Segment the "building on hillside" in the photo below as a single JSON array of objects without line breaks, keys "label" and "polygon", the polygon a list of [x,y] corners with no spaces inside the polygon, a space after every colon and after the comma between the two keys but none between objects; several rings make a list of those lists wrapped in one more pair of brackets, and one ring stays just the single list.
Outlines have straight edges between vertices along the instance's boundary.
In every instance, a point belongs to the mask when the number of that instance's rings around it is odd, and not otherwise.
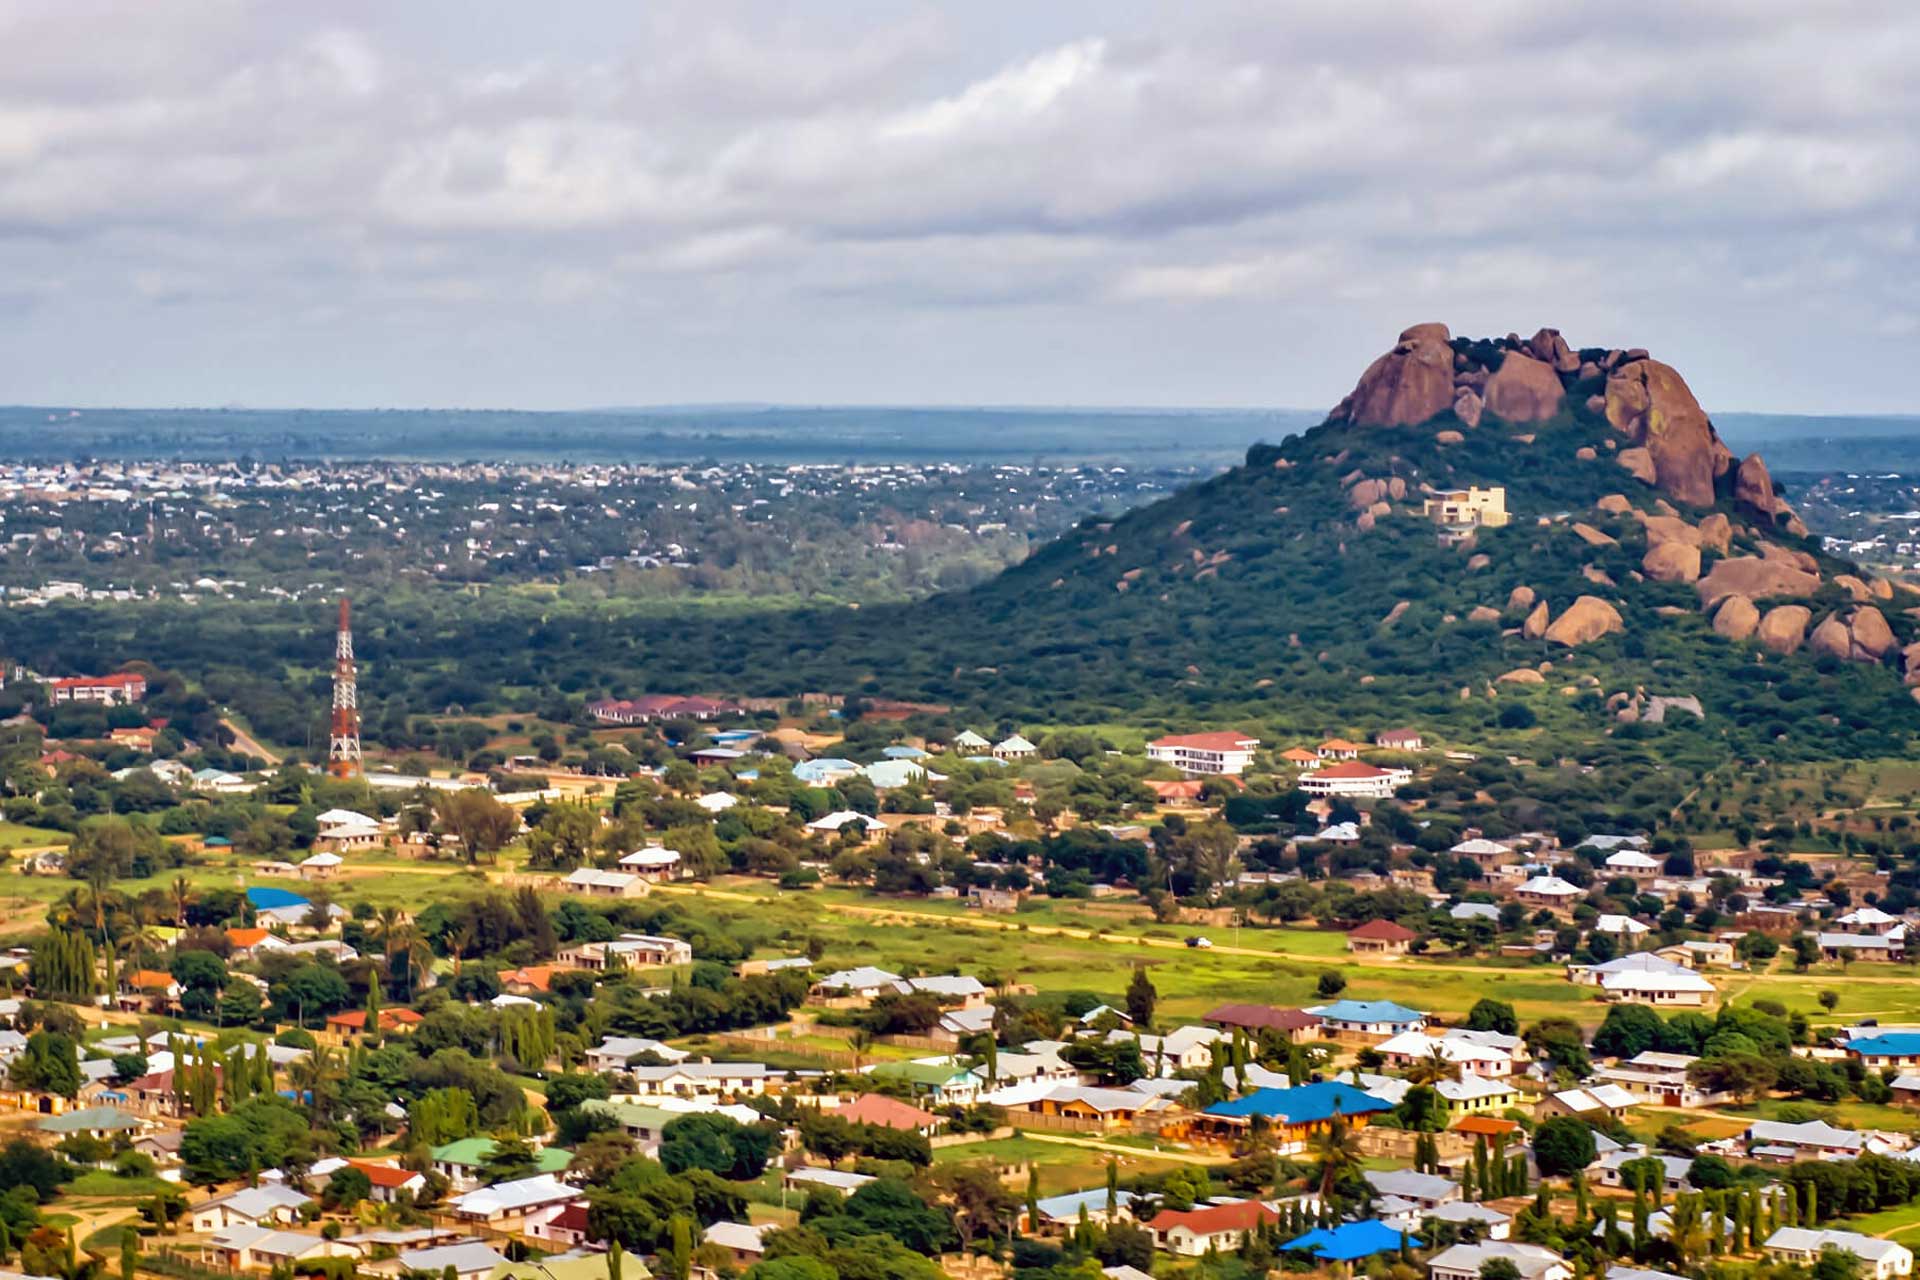
[{"label": "building on hillside", "polygon": [[1346,999],[1323,1006],[1307,1008],[1306,1012],[1320,1017],[1325,1038],[1374,1044],[1405,1033],[1423,1031],[1426,1025],[1425,1015],[1390,1001],[1363,1001]]},{"label": "building on hillside", "polygon": [[1263,1227],[1272,1227],[1279,1222],[1279,1213],[1258,1200],[1244,1200],[1193,1208],[1187,1211],[1163,1210],[1146,1223],[1157,1247],[1181,1257],[1199,1257],[1209,1254],[1231,1254],[1239,1251],[1253,1232]]},{"label": "building on hillside", "polygon": [[832,1113],[854,1124],[874,1125],[902,1131],[915,1132],[931,1137],[938,1132],[944,1122],[940,1117],[882,1094],[862,1093]]},{"label": "building on hillside", "polygon": [[574,869],[562,882],[563,889],[590,897],[613,898],[632,898],[645,896],[649,891],[648,881],[636,873],[609,871],[586,867]]},{"label": "building on hillside", "polygon": [[1316,752],[1302,747],[1292,747],[1280,753],[1280,760],[1285,764],[1301,771],[1316,771],[1324,762]]},{"label": "building on hillside", "polygon": [[1803,1159],[1855,1159],[1869,1149],[1869,1135],[1859,1131],[1840,1128],[1822,1120],[1795,1122],[1756,1120],[1751,1123],[1742,1139],[1751,1158],[1774,1162],[1791,1162]]},{"label": "building on hillside", "polygon": [[656,882],[682,879],[684,860],[679,852],[657,845],[652,845],[623,855],[618,861],[618,866],[625,872],[636,875],[645,880]]},{"label": "building on hillside", "polygon": [[1411,770],[1398,767],[1383,768],[1355,760],[1326,765],[1302,776],[1297,785],[1302,792],[1315,797],[1359,799],[1390,799],[1398,788],[1412,782]]},{"label": "building on hillside", "polygon": [[1425,747],[1423,735],[1417,730],[1402,728],[1375,733],[1374,744],[1381,749],[1416,752],[1423,751]]},{"label": "building on hillside", "polygon": [[50,702],[55,705],[71,703],[92,703],[106,706],[135,704],[143,700],[149,687],[145,676],[128,672],[99,677],[70,677],[51,680],[46,686]]},{"label": "building on hillside", "polygon": [[1844,1041],[1841,1046],[1845,1053],[1873,1070],[1920,1066],[1920,1031],[1888,1031],[1876,1035],[1858,1036]]},{"label": "building on hillside", "polygon": [[1556,911],[1565,911],[1585,896],[1585,890],[1554,874],[1544,873],[1533,876],[1515,888],[1514,898],[1523,903]]},{"label": "building on hillside", "polygon": [[1480,1280],[1486,1263],[1499,1259],[1511,1262],[1521,1280],[1572,1280],[1574,1270],[1561,1256],[1542,1246],[1509,1241],[1487,1241],[1477,1244],[1456,1244],[1433,1256],[1428,1263],[1429,1280]]},{"label": "building on hillside", "polygon": [[[445,1178],[456,1193],[476,1190],[484,1184],[479,1173],[496,1148],[496,1141],[490,1137],[469,1137],[431,1148],[429,1156],[433,1170]],[[561,1148],[542,1146],[533,1150],[536,1173],[558,1175],[565,1172],[572,1160],[572,1153]],[[588,1100],[582,1107],[591,1107],[602,1100]]]},{"label": "building on hillside", "polygon": [[1038,1222],[1033,1221],[1030,1215],[1021,1215],[1020,1230],[1033,1234],[1064,1235],[1074,1231],[1082,1219],[1100,1227],[1132,1220],[1131,1206],[1135,1198],[1134,1192],[1117,1188],[1112,1196],[1112,1209],[1109,1208],[1109,1194],[1105,1186],[1093,1189],[1040,1198],[1036,1203]]},{"label": "building on hillside", "polygon": [[1890,1280],[1912,1274],[1913,1256],[1907,1247],[1895,1241],[1848,1231],[1783,1226],[1769,1236],[1762,1247],[1766,1255],[1775,1260],[1810,1268],[1828,1251],[1849,1253],[1859,1260],[1869,1280]]},{"label": "building on hillside", "polygon": [[1697,1085],[1689,1077],[1688,1068],[1698,1059],[1692,1055],[1645,1051],[1632,1058],[1595,1071],[1590,1079],[1600,1083],[1616,1085],[1650,1105],[1690,1107],[1710,1107],[1727,1100],[1729,1095]]},{"label": "building on hillside", "polygon": [[1599,986],[1608,1002],[1638,1003],[1661,1007],[1702,1007],[1711,1003],[1718,992],[1712,983],[1686,966],[1656,954],[1642,952],[1620,957],[1597,965],[1568,967],[1569,979],[1575,983]]},{"label": "building on hillside", "polygon": [[1243,1141],[1257,1116],[1267,1124],[1283,1152],[1304,1150],[1312,1135],[1331,1126],[1337,1117],[1354,1129],[1366,1127],[1372,1115],[1391,1111],[1391,1104],[1354,1085],[1338,1082],[1324,1082],[1287,1088],[1260,1088],[1243,1096],[1211,1105],[1188,1121],[1192,1134],[1229,1142]]},{"label": "building on hillside", "polygon": [[1320,1016],[1302,1009],[1253,1004],[1230,1003],[1218,1006],[1204,1015],[1202,1021],[1224,1028],[1238,1027],[1257,1037],[1261,1033],[1278,1033],[1291,1043],[1306,1044],[1318,1039],[1323,1024]]},{"label": "building on hillside", "polygon": [[1422,516],[1442,528],[1442,540],[1454,540],[1470,536],[1479,528],[1497,528],[1506,526],[1509,521],[1504,487],[1496,486],[1485,488],[1471,486],[1467,488],[1437,491],[1423,499]]},{"label": "building on hillside", "polygon": [[205,1235],[235,1227],[284,1226],[300,1221],[302,1207],[313,1203],[313,1197],[282,1184],[264,1183],[258,1187],[245,1187],[194,1205],[190,1210],[191,1227],[195,1234]]},{"label": "building on hillside", "polygon": [[990,753],[992,758],[1005,761],[1014,761],[1028,759],[1037,754],[1037,746],[1016,732],[993,746]]},{"label": "building on hillside", "polygon": [[1370,921],[1349,931],[1346,936],[1347,948],[1351,953],[1381,955],[1404,955],[1419,936],[1417,932],[1392,921],[1383,918]]},{"label": "building on hillside", "polygon": [[1188,774],[1238,776],[1249,766],[1259,745],[1259,739],[1234,731],[1221,731],[1167,736],[1148,743],[1147,755],[1150,760],[1170,764]]},{"label": "building on hillside", "polygon": [[1632,1107],[1639,1104],[1639,1099],[1624,1089],[1612,1084],[1603,1084],[1589,1088],[1578,1088],[1553,1092],[1544,1095],[1536,1105],[1534,1113],[1536,1119],[1543,1120],[1559,1116],[1567,1116],[1591,1121],[1617,1119]]}]

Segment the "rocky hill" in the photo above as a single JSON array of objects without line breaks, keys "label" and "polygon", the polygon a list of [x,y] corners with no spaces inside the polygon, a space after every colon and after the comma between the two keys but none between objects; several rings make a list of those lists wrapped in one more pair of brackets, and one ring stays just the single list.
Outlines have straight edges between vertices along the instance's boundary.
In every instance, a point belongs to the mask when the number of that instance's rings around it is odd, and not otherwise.
[{"label": "rocky hill", "polygon": [[[925,625],[962,630],[971,644],[937,643],[960,660],[932,681],[957,701],[1012,704],[1047,719],[1098,719],[1148,708],[1176,724],[1236,715],[1308,730],[1380,727],[1402,719],[1484,734],[1556,727],[1571,733],[1674,732],[1727,741],[1752,754],[1874,754],[1904,750],[1920,726],[1920,597],[1821,552],[1757,456],[1735,457],[1676,369],[1635,348],[1573,348],[1555,329],[1495,339],[1454,338],[1444,324],[1409,327],[1320,426],[1277,446],[1256,446],[1242,467],[1116,521],[1086,524],[991,584],[922,609]],[[1506,523],[1440,525],[1431,506],[1447,490],[1503,488]]]}]

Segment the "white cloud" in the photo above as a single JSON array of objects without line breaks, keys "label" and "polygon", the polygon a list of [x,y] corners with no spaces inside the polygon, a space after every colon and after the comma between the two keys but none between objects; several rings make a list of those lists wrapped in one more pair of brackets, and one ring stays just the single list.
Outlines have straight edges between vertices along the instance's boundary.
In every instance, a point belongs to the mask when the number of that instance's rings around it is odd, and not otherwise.
[{"label": "white cloud", "polygon": [[[573,403],[736,398],[1329,403],[1405,322],[1442,317],[1462,330],[1560,325],[1576,340],[1656,345],[1713,397],[1749,403],[1750,368],[1778,351],[1778,408],[1912,408],[1893,367],[1920,253],[1911,193],[1920,187],[1920,7],[1877,1],[1706,0],[1687,6],[1618,3],[1319,6],[1288,13],[1234,0],[1194,10],[1134,2],[806,9],[757,0],[581,8],[561,31],[530,8],[476,0],[395,7],[353,0],[319,10],[228,0],[169,6],[80,0],[0,9],[11,72],[0,86],[0,270],[39,320],[0,352],[8,398],[99,400],[95,340],[117,343],[118,395],[135,399]],[[279,337],[305,359],[181,361]],[[569,349],[568,361],[475,361],[472,345],[521,352],[530,341]],[[661,356],[641,367],[626,358],[629,326]]]}]

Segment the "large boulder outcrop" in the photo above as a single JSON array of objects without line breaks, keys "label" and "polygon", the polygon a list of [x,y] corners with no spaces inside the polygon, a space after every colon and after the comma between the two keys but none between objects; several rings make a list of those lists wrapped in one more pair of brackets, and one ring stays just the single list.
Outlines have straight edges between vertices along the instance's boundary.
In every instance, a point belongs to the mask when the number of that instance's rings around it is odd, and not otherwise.
[{"label": "large boulder outcrop", "polygon": [[1526,345],[1531,354],[1537,359],[1551,366],[1560,373],[1575,373],[1581,369],[1581,362],[1578,355],[1565,340],[1558,329],[1542,328],[1536,332]]},{"label": "large boulder outcrop", "polygon": [[1506,610],[1515,612],[1533,607],[1536,598],[1536,594],[1533,588],[1524,584],[1515,587],[1511,590],[1506,606]]},{"label": "large boulder outcrop", "polygon": [[1459,386],[1456,391],[1453,404],[1454,413],[1463,426],[1474,428],[1479,425],[1484,407],[1484,400],[1471,386]]},{"label": "large boulder outcrop", "polygon": [[1810,596],[1819,588],[1820,577],[1793,564],[1756,557],[1723,557],[1695,584],[1704,606],[1710,608],[1719,601],[1733,594],[1745,595],[1749,600],[1783,596]]},{"label": "large boulder outcrop", "polygon": [[1658,484],[1658,475],[1650,452],[1645,448],[1637,446],[1621,450],[1615,460],[1623,468],[1647,485],[1653,486]]},{"label": "large boulder outcrop", "polygon": [[1811,609],[1800,605],[1782,605],[1769,610],[1761,619],[1756,634],[1761,645],[1772,652],[1784,655],[1796,652],[1805,640],[1807,626],[1811,619]]},{"label": "large boulder outcrop", "polygon": [[1742,641],[1751,637],[1758,628],[1760,621],[1759,611],[1750,599],[1743,595],[1735,594],[1725,598],[1713,615],[1712,625],[1716,633],[1731,640]]},{"label": "large boulder outcrop", "polygon": [[1642,562],[1642,571],[1651,579],[1662,582],[1694,582],[1699,578],[1701,567],[1701,552],[1698,546],[1678,540],[1657,542],[1646,552]]},{"label": "large boulder outcrop", "polygon": [[1604,414],[1611,425],[1637,447],[1645,447],[1650,457],[1658,486],[1675,499],[1697,506],[1711,506],[1715,500],[1714,481],[1729,468],[1732,456],[1718,438],[1708,418],[1679,373],[1664,363],[1644,358],[1618,364],[1607,379]]},{"label": "large boulder outcrop", "polygon": [[1546,601],[1538,601],[1521,625],[1521,635],[1527,639],[1538,639],[1544,636],[1548,629],[1550,618],[1550,611]]},{"label": "large boulder outcrop", "polygon": [[1564,392],[1559,376],[1552,366],[1529,355],[1509,350],[1498,369],[1488,381],[1485,392],[1485,406],[1489,412],[1510,422],[1523,423],[1544,421],[1554,416],[1561,408]]},{"label": "large boulder outcrop", "polygon": [[1618,612],[1610,603],[1597,597],[1582,595],[1546,629],[1545,638],[1550,642],[1570,646],[1578,646],[1624,629],[1623,621]]},{"label": "large boulder outcrop", "polygon": [[1857,608],[1849,622],[1849,632],[1854,657],[1860,660],[1879,662],[1897,647],[1897,641],[1880,610],[1870,605]]},{"label": "large boulder outcrop", "polygon": [[1814,629],[1807,642],[1810,649],[1817,654],[1845,660],[1852,657],[1852,643],[1849,627],[1836,615],[1829,615]]},{"label": "large boulder outcrop", "polygon": [[1420,324],[1403,331],[1395,348],[1372,363],[1334,416],[1359,426],[1406,426],[1422,423],[1450,409],[1454,402],[1454,353],[1449,345],[1450,333],[1445,324]]}]

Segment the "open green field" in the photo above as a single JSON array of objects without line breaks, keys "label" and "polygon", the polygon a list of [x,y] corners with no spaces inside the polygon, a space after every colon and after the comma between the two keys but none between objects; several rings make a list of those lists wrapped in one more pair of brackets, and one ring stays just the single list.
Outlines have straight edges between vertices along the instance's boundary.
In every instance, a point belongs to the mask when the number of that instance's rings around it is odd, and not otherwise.
[{"label": "open green field", "polygon": [[[1066,1193],[1104,1185],[1108,1160],[1116,1160],[1122,1181],[1145,1174],[1164,1173],[1188,1162],[1155,1158],[1144,1144],[1139,1155],[1116,1153],[1067,1144],[1048,1142],[1021,1133],[1012,1137],[938,1148],[934,1153],[935,1164],[986,1163],[1023,1170],[1030,1166],[1036,1168],[1041,1196]],[[1115,1145],[1135,1145],[1125,1140],[1101,1137],[1097,1140]],[[1018,1179],[1017,1188],[1024,1192],[1025,1176],[1023,1171]]]},{"label": "open green field", "polygon": [[54,829],[25,825],[7,821],[0,821],[0,852],[23,848],[36,848],[55,845],[64,846],[72,841],[71,833]]}]

